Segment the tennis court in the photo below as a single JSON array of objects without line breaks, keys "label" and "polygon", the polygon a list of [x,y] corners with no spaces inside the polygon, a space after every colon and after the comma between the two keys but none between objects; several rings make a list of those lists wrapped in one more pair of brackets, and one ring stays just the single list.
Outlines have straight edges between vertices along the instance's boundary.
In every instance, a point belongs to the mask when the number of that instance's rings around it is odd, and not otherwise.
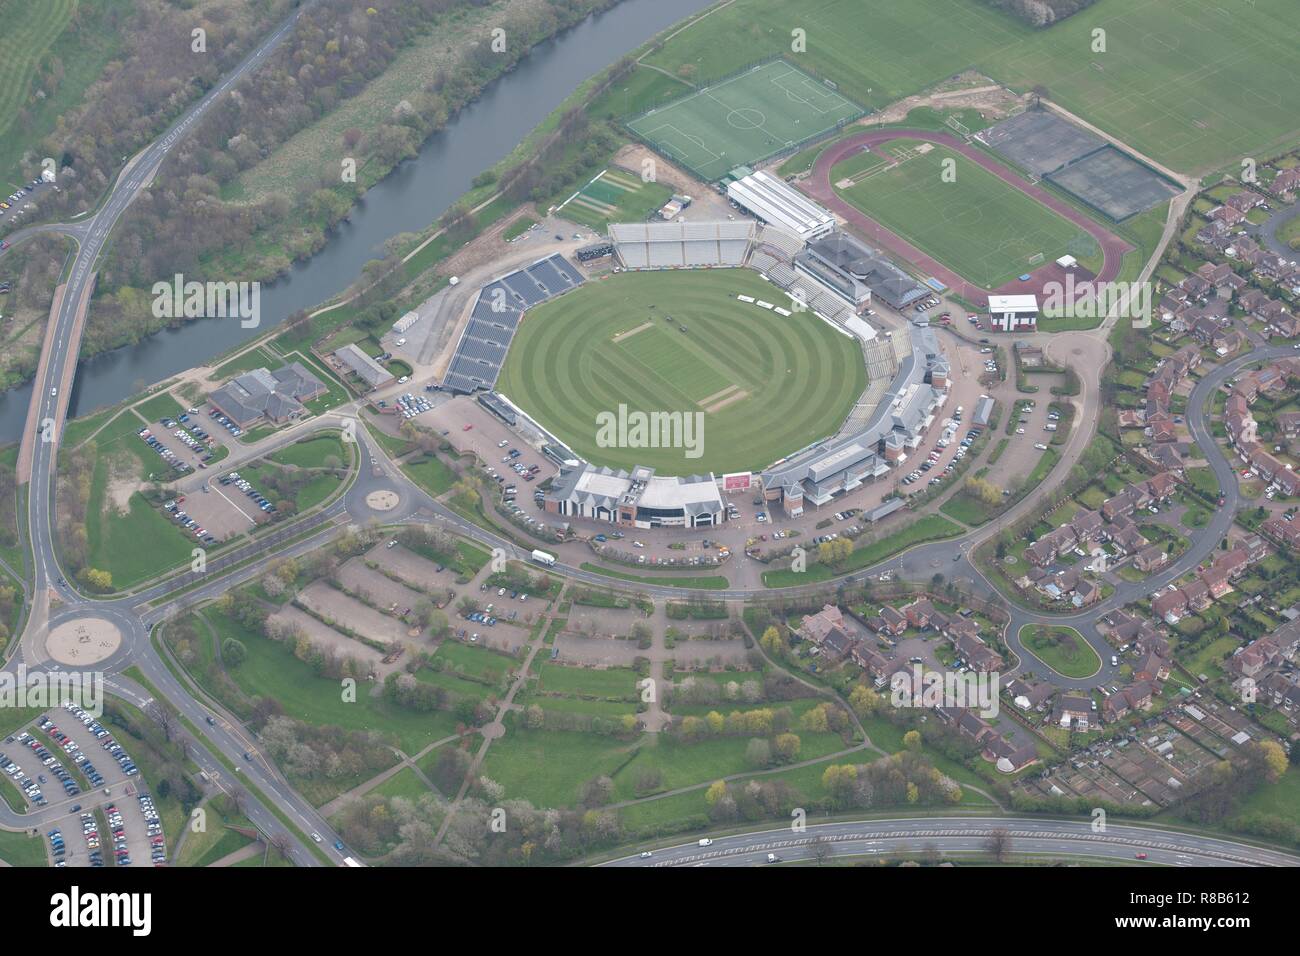
[{"label": "tennis court", "polygon": [[817,79],[782,60],[767,62],[628,121],[628,129],[656,150],[707,181],[717,181],[735,166],[755,164],[863,116],[864,110]]}]

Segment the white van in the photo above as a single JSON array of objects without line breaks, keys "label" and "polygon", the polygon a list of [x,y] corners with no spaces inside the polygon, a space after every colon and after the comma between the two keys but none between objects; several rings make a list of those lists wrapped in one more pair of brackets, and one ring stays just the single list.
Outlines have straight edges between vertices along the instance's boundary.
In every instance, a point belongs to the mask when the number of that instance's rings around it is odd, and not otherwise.
[{"label": "white van", "polygon": [[713,841],[709,838],[703,838],[698,841],[698,846],[702,847],[706,847],[711,846]]}]

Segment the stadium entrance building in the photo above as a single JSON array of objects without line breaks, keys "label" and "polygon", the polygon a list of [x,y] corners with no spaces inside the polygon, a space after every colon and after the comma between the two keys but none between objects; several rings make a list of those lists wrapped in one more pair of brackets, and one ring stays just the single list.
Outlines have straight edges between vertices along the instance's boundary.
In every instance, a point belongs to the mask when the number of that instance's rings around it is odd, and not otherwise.
[{"label": "stadium entrance building", "polygon": [[990,295],[988,300],[991,326],[994,330],[1011,332],[1022,331],[1035,331],[1039,310],[1036,296],[1030,295]]},{"label": "stadium entrance building", "polygon": [[719,525],[726,519],[726,509],[713,474],[681,477],[657,477],[652,468],[637,466],[630,472],[581,463],[575,467],[561,469],[544,501],[544,508],[549,513],[571,517],[583,517],[627,527],[643,528],[670,527],[698,528]]},{"label": "stadium entrance building", "polygon": [[727,184],[727,197],[738,206],[765,222],[790,232],[804,242],[811,242],[833,231],[836,224],[833,214],[781,180],[763,171],[757,171]]}]

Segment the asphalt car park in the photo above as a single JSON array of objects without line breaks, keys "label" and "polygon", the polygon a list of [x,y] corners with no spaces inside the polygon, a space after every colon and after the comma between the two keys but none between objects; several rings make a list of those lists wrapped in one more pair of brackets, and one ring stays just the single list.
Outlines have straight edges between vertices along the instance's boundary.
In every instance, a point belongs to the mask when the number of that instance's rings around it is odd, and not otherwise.
[{"label": "asphalt car park", "polygon": [[222,429],[213,427],[212,422],[199,415],[185,413],[182,419],[165,418],[149,424],[150,432],[173,454],[196,470],[212,467],[210,459],[231,440]]},{"label": "asphalt car park", "polygon": [[[76,802],[83,804],[82,815],[95,806],[102,810],[108,825],[106,831],[101,827],[100,842],[105,860],[124,865],[118,855],[123,849],[133,866],[148,866],[155,862],[152,841],[157,837],[163,837],[159,815],[128,750],[119,743],[108,728],[93,717],[89,718],[66,706],[48,710],[46,716],[93,761],[104,785],[86,794],[87,798]],[[84,827],[80,813],[75,815],[78,831]],[[83,857],[77,864],[86,866],[91,860]]]}]

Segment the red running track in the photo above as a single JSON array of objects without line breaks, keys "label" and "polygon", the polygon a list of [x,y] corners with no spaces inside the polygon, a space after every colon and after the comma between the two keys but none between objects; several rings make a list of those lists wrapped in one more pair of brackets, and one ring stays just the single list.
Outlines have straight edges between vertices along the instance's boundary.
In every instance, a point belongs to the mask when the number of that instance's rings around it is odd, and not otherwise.
[{"label": "red running track", "polygon": [[[952,149],[1084,230],[1098,242],[1103,254],[1103,266],[1096,278],[1100,281],[1111,281],[1119,275],[1124,254],[1132,249],[1131,245],[1074,207],[1027,181],[990,156],[951,134],[916,129],[882,129],[862,133],[831,145],[818,158],[807,182],[800,184],[806,192],[844,219],[869,241],[915,266],[927,276],[933,276],[947,285],[950,291],[979,306],[986,307],[988,294],[1041,294],[1048,281],[1063,281],[1065,271],[1050,261],[1032,272],[1030,281],[1013,280],[993,290],[988,290],[968,281],[896,233],[877,222],[838,195],[831,182],[831,170],[837,163],[867,146],[873,147],[898,139],[922,140]],[[1076,282],[1089,278],[1086,273],[1076,270]]]}]

